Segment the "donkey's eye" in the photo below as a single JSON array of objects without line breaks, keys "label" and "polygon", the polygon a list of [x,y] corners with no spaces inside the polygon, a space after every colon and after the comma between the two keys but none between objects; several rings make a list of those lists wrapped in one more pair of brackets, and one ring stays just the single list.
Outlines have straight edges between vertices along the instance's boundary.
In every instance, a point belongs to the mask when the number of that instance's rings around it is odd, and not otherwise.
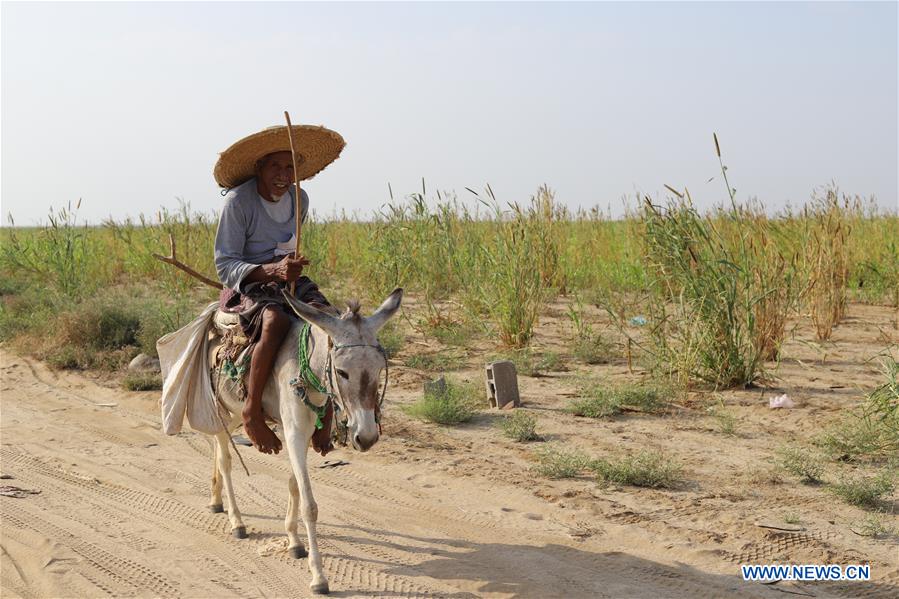
[{"label": "donkey's eye", "polygon": [[347,380],[349,379],[348,373],[344,370],[336,369],[337,374],[344,379]]}]

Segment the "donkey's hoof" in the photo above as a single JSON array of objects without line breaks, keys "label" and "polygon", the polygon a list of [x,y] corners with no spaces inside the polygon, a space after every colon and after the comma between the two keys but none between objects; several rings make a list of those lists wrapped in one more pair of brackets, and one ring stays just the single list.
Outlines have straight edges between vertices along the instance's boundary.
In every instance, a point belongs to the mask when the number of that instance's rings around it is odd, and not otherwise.
[{"label": "donkey's hoof", "polygon": [[213,505],[209,505],[209,508],[212,513],[223,513],[224,509],[222,504],[211,504]]},{"label": "donkey's hoof", "polygon": [[311,590],[313,594],[320,594],[324,595],[329,594],[329,587],[327,582],[311,585]]},{"label": "donkey's hoof", "polygon": [[291,557],[295,559],[299,559],[307,557],[308,553],[303,545],[294,546],[289,548]]},{"label": "donkey's hoof", "polygon": [[245,526],[240,526],[233,529],[232,534],[235,538],[240,539],[244,539],[248,537],[247,532]]}]

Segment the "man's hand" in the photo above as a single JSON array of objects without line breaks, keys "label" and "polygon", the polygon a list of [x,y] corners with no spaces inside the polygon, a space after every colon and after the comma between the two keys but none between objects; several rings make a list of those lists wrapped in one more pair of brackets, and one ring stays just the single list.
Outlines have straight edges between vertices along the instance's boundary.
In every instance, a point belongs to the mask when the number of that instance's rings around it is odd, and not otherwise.
[{"label": "man's hand", "polygon": [[249,282],[294,282],[302,275],[303,267],[310,263],[308,259],[300,254],[299,258],[294,258],[293,254],[289,254],[279,261],[261,265],[251,272],[245,280]]},{"label": "man's hand", "polygon": [[301,255],[297,258],[293,258],[293,254],[288,254],[279,262],[273,263],[273,272],[269,273],[278,281],[291,282],[295,281],[302,275],[303,267],[309,264],[309,260],[305,257]]}]

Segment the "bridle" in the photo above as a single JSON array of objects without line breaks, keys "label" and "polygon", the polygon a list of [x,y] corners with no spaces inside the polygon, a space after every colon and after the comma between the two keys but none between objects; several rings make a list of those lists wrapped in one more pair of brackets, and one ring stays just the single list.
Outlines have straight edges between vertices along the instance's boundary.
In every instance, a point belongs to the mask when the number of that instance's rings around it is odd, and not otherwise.
[{"label": "bridle", "polygon": [[[324,426],[323,420],[330,402],[335,405],[335,412],[342,411],[348,415],[344,399],[340,393],[339,386],[334,385],[334,354],[340,350],[355,347],[368,347],[375,348],[384,359],[384,366],[385,376],[384,385],[375,408],[375,420],[381,433],[381,412],[389,380],[389,365],[386,352],[380,343],[374,344],[353,343],[345,344],[335,344],[329,335],[325,370],[327,377],[327,386],[323,384],[312,370],[309,362],[314,348],[314,340],[311,334],[311,325],[306,321],[302,326],[298,344],[298,356],[299,374],[289,382],[294,389],[295,394],[302,398],[304,404],[316,414],[316,429],[320,429]],[[320,406],[315,405],[309,398],[306,389],[307,385],[326,396],[325,402]],[[311,343],[312,349],[308,349]]]},{"label": "bridle", "polygon": [[343,400],[339,392],[339,386],[335,387],[333,383],[333,354],[339,350],[354,347],[370,347],[377,350],[384,360],[384,365],[383,369],[385,373],[384,385],[377,403],[375,407],[375,420],[379,427],[379,434],[381,431],[381,420],[380,416],[389,380],[389,363],[386,351],[380,343],[374,344],[335,344],[329,335],[328,340],[329,347],[326,368],[328,375],[328,383],[330,388],[337,392],[332,394],[340,400],[334,404],[346,412],[345,407],[341,406]]}]

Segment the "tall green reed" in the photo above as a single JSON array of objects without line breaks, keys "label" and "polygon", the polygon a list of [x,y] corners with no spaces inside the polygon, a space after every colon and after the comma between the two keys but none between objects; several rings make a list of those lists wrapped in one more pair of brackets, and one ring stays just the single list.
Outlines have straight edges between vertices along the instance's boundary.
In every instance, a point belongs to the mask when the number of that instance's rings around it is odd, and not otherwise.
[{"label": "tall green reed", "polygon": [[783,325],[789,305],[791,283],[785,259],[774,247],[767,222],[749,209],[738,206],[715,135],[715,145],[730,202],[730,208],[719,208],[714,215],[701,216],[694,208],[688,191],[680,192],[666,185],[675,196],[666,206],[654,206],[647,197],[643,210],[645,261],[653,292],[648,305],[651,325],[647,342],[643,345],[658,367],[684,383],[698,381],[719,388],[750,384],[763,374],[765,359],[775,356],[783,335]]},{"label": "tall green reed", "polygon": [[50,209],[47,224],[27,232],[10,231],[6,242],[2,244],[2,262],[5,269],[31,284],[57,291],[64,296],[74,296],[96,287],[97,282],[91,277],[97,266],[97,258],[94,254],[93,238],[85,225],[78,225],[77,212],[81,204],[80,199],[73,208],[71,202],[57,210]]}]

